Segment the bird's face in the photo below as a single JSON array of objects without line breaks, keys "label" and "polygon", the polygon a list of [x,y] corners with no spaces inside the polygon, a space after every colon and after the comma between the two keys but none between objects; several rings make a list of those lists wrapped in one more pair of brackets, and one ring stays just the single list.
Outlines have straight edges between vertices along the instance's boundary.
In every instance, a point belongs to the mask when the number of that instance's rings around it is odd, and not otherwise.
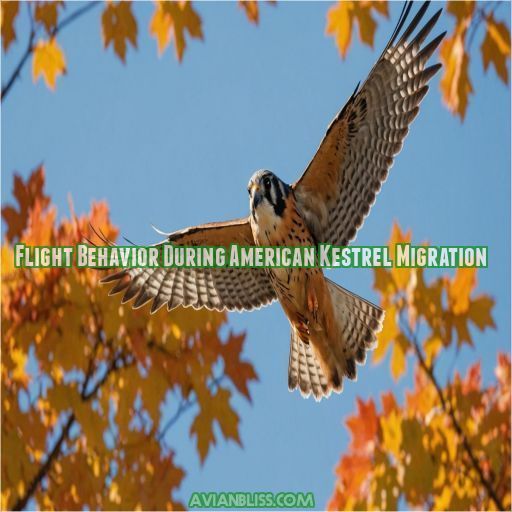
[{"label": "bird's face", "polygon": [[248,185],[248,191],[250,198],[250,207],[253,218],[265,216],[277,216],[282,217],[284,211],[286,207],[286,200],[292,189],[269,170],[259,170],[251,178]]}]

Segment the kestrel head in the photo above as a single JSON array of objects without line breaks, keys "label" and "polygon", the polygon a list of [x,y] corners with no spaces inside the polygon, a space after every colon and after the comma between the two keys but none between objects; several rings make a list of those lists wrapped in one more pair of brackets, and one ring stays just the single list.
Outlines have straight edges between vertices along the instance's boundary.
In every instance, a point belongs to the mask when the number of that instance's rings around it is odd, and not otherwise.
[{"label": "kestrel head", "polygon": [[248,191],[250,198],[250,203],[251,213],[254,217],[261,212],[270,215],[276,215],[281,217],[286,207],[286,200],[291,190],[290,186],[285,183],[269,170],[259,170],[253,174],[248,185]]}]

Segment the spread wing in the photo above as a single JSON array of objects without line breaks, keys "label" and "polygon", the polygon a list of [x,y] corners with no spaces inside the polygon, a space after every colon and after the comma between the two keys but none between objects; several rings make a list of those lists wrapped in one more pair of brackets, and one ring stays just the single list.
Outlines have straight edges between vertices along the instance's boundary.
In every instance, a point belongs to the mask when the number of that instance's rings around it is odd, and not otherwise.
[{"label": "spread wing", "polygon": [[437,11],[412,40],[408,41],[429,7],[426,1],[395,45],[413,3],[406,4],[394,33],[360,90],[355,92],[331,124],[315,156],[302,176],[293,186],[298,205],[311,231],[318,242],[346,245],[355,238],[356,232],[360,228],[392,166],[394,157],[401,149],[411,123],[418,113],[420,103],[428,90],[427,83],[440,68],[440,63],[426,68],[427,62],[443,37],[444,33],[434,39],[426,47],[422,44],[440,16],[441,10]]},{"label": "spread wing", "polygon": [[[135,299],[134,308],[140,307],[152,300],[151,312],[153,313],[166,304],[169,311],[179,305],[218,310],[250,310],[264,306],[276,299],[275,291],[264,269],[245,268],[132,268],[119,271],[102,279],[101,283],[116,283],[109,295],[124,292],[122,303]],[[244,218],[231,221],[206,224],[189,228],[169,234],[165,243],[187,246],[223,246],[229,248],[230,244],[255,245],[248,218]]]}]

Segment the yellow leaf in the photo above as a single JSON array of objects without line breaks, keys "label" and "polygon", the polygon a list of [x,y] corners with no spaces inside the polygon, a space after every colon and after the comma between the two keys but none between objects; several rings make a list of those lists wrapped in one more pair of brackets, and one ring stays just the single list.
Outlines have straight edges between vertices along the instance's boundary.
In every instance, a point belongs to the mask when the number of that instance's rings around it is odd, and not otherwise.
[{"label": "yellow leaf", "polygon": [[482,57],[484,68],[486,72],[490,64],[494,65],[496,71],[501,80],[508,85],[508,75],[507,62],[510,58],[511,52],[510,33],[508,28],[504,23],[495,21],[492,12],[486,19],[487,26],[485,38],[481,46]]},{"label": "yellow leaf", "polygon": [[428,366],[431,366],[433,361],[439,352],[443,345],[443,341],[440,337],[436,335],[432,335],[426,340],[424,344],[425,356],[426,362]]},{"label": "yellow leaf", "polygon": [[340,1],[334,6],[330,8],[327,14],[327,19],[326,34],[331,35],[335,37],[336,44],[341,54],[342,58],[346,58],[347,51],[350,45],[352,34],[352,17],[350,13],[351,11],[353,2],[349,1]]},{"label": "yellow leaf", "polygon": [[469,56],[465,50],[464,43],[466,30],[463,26],[453,34],[453,36],[444,40],[440,48],[440,58],[444,66],[445,71],[440,83],[443,99],[449,110],[453,113],[460,116],[461,120],[464,119],[468,103],[469,96],[473,91],[472,85],[469,76]]},{"label": "yellow leaf", "polygon": [[357,22],[359,29],[359,35],[362,42],[373,48],[376,23],[372,16],[372,10],[387,17],[388,13],[387,1],[350,1],[340,0],[335,6],[331,7],[327,14],[326,34],[335,37],[336,44],[342,57],[345,58],[351,42],[353,25]]},{"label": "yellow leaf", "polygon": [[12,373],[12,378],[20,383],[27,384],[29,380],[28,376],[25,372],[25,369],[28,357],[21,349],[15,348],[11,350],[9,354],[14,364],[14,369]]},{"label": "yellow leaf", "polygon": [[135,49],[137,46],[137,22],[131,10],[131,1],[119,1],[117,4],[113,2],[109,2],[102,15],[102,32],[105,49],[112,43],[115,52],[124,64],[125,60],[128,40]]},{"label": "yellow leaf", "polygon": [[188,32],[190,37],[201,39],[203,38],[201,23],[201,19],[195,10],[194,10],[190,1],[181,2],[165,1],[156,3],[155,11],[150,23],[150,34],[157,39],[158,50],[161,55],[172,39],[174,41],[178,60],[181,61],[186,47],[185,33]]},{"label": "yellow leaf", "polygon": [[390,271],[384,268],[378,267],[374,269],[374,281],[373,288],[381,293],[385,299],[394,294],[397,290]]},{"label": "yellow leaf", "polygon": [[16,33],[14,27],[14,23],[19,11],[19,1],[14,1],[4,2],[6,1],[0,3],[1,25],[1,30],[2,44],[4,51],[7,51],[12,42],[16,40]]},{"label": "yellow leaf", "polygon": [[392,304],[386,309],[384,322],[382,330],[378,335],[378,342],[377,346],[373,352],[373,362],[378,363],[386,354],[389,344],[394,341],[400,332],[397,319],[398,311],[395,304]]},{"label": "yellow leaf", "polygon": [[393,346],[393,350],[391,360],[391,372],[393,379],[398,380],[402,376],[406,369],[406,354],[409,348],[410,343],[406,337],[401,333],[397,337]]},{"label": "yellow leaf", "polygon": [[470,301],[470,296],[472,291],[476,285],[476,268],[458,268],[454,277],[450,282],[448,290],[448,297],[451,311],[456,315],[462,314],[468,312]]},{"label": "yellow leaf", "polygon": [[385,448],[395,455],[398,458],[400,454],[400,449],[402,441],[401,418],[396,410],[394,410],[386,417],[381,417],[380,421],[382,430],[383,440]]},{"label": "yellow leaf", "polygon": [[46,84],[51,90],[55,89],[57,76],[66,73],[66,62],[64,54],[54,37],[48,41],[40,40],[34,49],[33,58],[32,72],[34,83],[42,76]]}]

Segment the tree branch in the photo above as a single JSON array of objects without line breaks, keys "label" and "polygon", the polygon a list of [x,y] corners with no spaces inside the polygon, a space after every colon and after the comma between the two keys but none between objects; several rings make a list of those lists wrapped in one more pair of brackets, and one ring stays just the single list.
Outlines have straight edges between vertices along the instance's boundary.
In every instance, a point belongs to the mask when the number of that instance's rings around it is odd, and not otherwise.
[{"label": "tree branch", "polygon": [[[177,422],[181,415],[198,402],[197,395],[191,400],[189,399],[182,399],[175,414],[169,419],[159,432],[156,437],[157,441],[162,441],[169,429]],[[210,390],[218,386],[225,376],[226,375],[222,374],[212,380],[209,386]]]},{"label": "tree branch", "polygon": [[[29,10],[29,14],[32,27],[26,49],[17,65],[5,85],[2,86],[0,96],[0,100],[2,103],[16,81],[16,80],[20,75],[28,59],[35,49],[34,42],[37,32],[34,28],[30,9],[31,3],[27,3]],[[52,31],[50,35],[52,37],[56,36],[58,32],[70,23],[101,3],[100,2],[87,2],[85,5],[77,9],[72,13],[61,21]]]},{"label": "tree branch", "polygon": [[40,467],[34,478],[33,478],[23,496],[19,498],[11,509],[15,511],[23,510],[41,482],[43,478],[47,475],[54,461],[60,454],[63,442],[68,438],[69,432],[75,421],[75,417],[74,413],[71,413],[68,418],[53,448],[46,459],[45,463]]},{"label": "tree branch", "polygon": [[[44,463],[39,469],[27,488],[23,496],[19,498],[13,506],[12,510],[23,510],[28,502],[36,491],[41,482],[48,474],[51,469],[53,462],[60,456],[63,443],[68,439],[71,428],[76,420],[75,414],[71,412],[53,448],[47,457]],[[84,402],[88,401],[94,397],[102,386],[106,381],[111,373],[127,366],[133,364],[133,359],[127,362],[122,353],[118,353],[110,362],[107,369],[102,377],[95,385],[91,391],[86,392],[86,386],[92,376],[89,370],[80,395]],[[95,349],[91,358],[95,357],[96,351]],[[121,366],[117,363],[126,362]],[[93,368],[90,364],[88,368]]]},{"label": "tree branch", "polygon": [[486,477],[460,424],[457,419],[452,406],[445,398],[442,390],[435,376],[432,368],[427,364],[418,341],[416,337],[411,335],[410,331],[407,327],[405,322],[401,322],[403,330],[407,331],[415,352],[420,364],[420,366],[427,376],[434,387],[441,403],[444,412],[449,416],[454,428],[462,442],[462,444],[471,462],[471,464],[477,473],[481,483],[486,490],[489,496],[495,504],[498,510],[505,510],[504,506],[492,484]]}]

